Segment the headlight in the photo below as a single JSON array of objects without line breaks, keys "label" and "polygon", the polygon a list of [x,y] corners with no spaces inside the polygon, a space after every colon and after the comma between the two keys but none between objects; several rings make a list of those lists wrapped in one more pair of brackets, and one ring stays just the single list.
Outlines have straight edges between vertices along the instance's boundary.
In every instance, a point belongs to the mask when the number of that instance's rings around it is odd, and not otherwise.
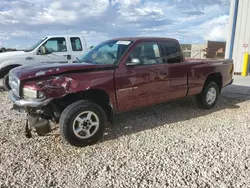
[{"label": "headlight", "polygon": [[39,91],[29,88],[23,88],[23,96],[24,98],[37,99],[43,99],[45,96],[43,92]]},{"label": "headlight", "polygon": [[11,88],[15,94],[15,95],[19,97],[19,87],[20,81],[15,77],[11,74],[11,71],[9,74],[9,84]]}]

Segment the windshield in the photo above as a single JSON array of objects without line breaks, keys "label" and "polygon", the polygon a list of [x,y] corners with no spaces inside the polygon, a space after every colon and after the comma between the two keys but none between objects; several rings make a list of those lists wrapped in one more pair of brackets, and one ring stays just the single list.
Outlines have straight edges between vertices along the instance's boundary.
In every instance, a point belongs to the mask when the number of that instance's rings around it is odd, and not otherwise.
[{"label": "windshield", "polygon": [[44,41],[48,38],[46,37],[40,40],[31,47],[29,49],[25,50],[25,52],[29,52],[34,50],[36,48]]},{"label": "windshield", "polygon": [[106,41],[102,43],[93,48],[88,52],[81,57],[79,59],[80,62],[86,62],[96,64],[116,64],[120,59],[132,43],[132,41],[112,40],[108,41]]}]

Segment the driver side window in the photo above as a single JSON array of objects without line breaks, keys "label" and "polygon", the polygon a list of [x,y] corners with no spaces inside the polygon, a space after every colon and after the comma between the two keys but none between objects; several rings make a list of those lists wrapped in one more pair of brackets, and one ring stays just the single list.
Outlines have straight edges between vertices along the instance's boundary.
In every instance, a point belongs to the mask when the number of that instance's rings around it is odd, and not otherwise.
[{"label": "driver side window", "polygon": [[159,48],[157,43],[155,42],[144,42],[136,46],[135,47],[130,55],[129,59],[132,60],[130,59],[136,58],[134,59],[139,59],[141,65],[149,65],[153,64],[162,63],[162,59],[161,57]]},{"label": "driver side window", "polygon": [[45,44],[43,45],[45,48],[46,52],[50,53],[55,52],[66,52],[67,50],[66,42],[65,38],[61,37],[59,38],[52,38],[45,42]]}]

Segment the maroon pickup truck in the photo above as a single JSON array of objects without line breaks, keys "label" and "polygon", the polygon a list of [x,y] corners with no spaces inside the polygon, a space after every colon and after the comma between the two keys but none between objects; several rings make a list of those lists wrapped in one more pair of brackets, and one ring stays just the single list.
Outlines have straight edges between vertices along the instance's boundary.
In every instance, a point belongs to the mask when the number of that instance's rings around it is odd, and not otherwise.
[{"label": "maroon pickup truck", "polygon": [[113,122],[114,116],[119,113],[159,103],[195,95],[199,106],[208,109],[212,108],[215,104],[222,88],[232,83],[233,69],[233,60],[185,60],[178,41],[174,39],[166,38],[141,38],[124,38],[112,39],[101,43],[79,58],[77,63],[72,64],[48,63],[25,66],[18,67],[10,71],[9,82],[12,89],[9,92],[9,97],[16,107],[20,107],[25,109],[27,113],[26,132],[26,137],[31,137],[31,130],[33,130],[39,135],[45,135],[51,131],[52,123],[59,123],[60,131],[64,139],[72,145],[80,147],[95,143],[102,137],[104,130],[107,121]]}]

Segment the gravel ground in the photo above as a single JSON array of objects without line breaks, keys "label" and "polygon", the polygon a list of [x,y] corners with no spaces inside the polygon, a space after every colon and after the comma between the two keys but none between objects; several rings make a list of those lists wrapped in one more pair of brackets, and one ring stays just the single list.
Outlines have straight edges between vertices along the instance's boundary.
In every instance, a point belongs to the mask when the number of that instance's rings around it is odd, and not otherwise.
[{"label": "gravel ground", "polygon": [[224,89],[215,108],[211,110],[201,110],[197,108],[194,98],[188,98],[164,104],[157,105],[152,107],[123,114],[116,117],[116,125],[109,125],[103,138],[98,144],[83,148],[76,148],[63,143],[60,136],[56,131],[50,136],[26,139],[24,133],[25,114],[10,110],[11,104],[7,99],[6,92],[0,92],[0,187],[92,187],[171,187],[250,187],[250,181],[250,100],[250,87],[232,85]]}]

